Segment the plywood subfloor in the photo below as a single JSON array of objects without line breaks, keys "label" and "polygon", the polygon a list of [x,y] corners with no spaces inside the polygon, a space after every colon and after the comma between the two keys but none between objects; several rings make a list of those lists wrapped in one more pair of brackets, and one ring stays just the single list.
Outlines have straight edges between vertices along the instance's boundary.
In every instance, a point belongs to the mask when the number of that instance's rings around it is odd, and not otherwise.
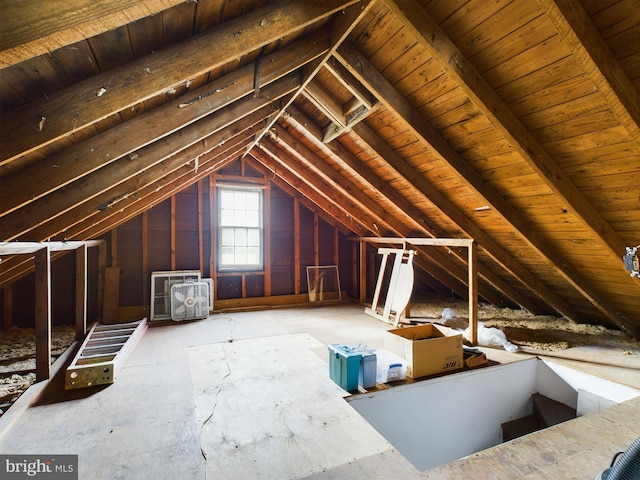
[{"label": "plywood subfloor", "polygon": [[[5,417],[0,418],[0,451],[4,453],[56,453],[79,454],[79,478],[104,479],[249,479],[259,470],[260,478],[359,479],[384,478],[508,479],[591,478],[593,472],[607,465],[612,454],[629,442],[632,435],[640,432],[639,399],[500,446],[428,472],[420,472],[351,411],[343,399],[344,392],[328,381],[328,343],[365,344],[372,348],[383,348],[387,325],[364,314],[361,306],[350,304],[326,307],[213,315],[202,321],[151,327],[126,362],[117,381],[111,386],[76,392],[64,392],[63,383],[52,382],[41,399],[7,424]],[[518,360],[522,355],[486,349],[489,357],[504,362]],[[606,364],[606,352],[598,352],[599,364]]]},{"label": "plywood subfloor", "polygon": [[327,377],[327,364],[312,350],[323,346],[310,335],[301,333],[198,346],[189,349],[196,400],[196,410],[201,432],[201,446],[208,458],[207,471],[209,478],[300,478],[345,464],[351,461],[383,453],[394,448],[343,400],[344,391]]}]

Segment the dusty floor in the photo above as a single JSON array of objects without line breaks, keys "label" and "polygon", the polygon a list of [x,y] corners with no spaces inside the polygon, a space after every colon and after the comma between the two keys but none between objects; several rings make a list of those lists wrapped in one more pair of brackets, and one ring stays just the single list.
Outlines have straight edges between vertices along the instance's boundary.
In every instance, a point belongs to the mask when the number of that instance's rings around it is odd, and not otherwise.
[{"label": "dusty floor", "polygon": [[[499,328],[505,333],[509,341],[517,345],[524,351],[556,352],[579,346],[587,345],[614,348],[631,355],[639,354],[640,344],[621,331],[608,329],[598,325],[577,324],[558,317],[533,315],[525,311],[506,308],[499,308],[486,304],[479,304],[478,319],[488,327]],[[33,329],[13,327],[7,331],[0,331],[0,415],[31,385],[35,382],[35,337]],[[464,329],[468,323],[468,303],[464,300],[424,298],[412,301],[411,310],[412,320],[441,322],[450,327]],[[59,326],[52,330],[52,357],[56,357],[62,353],[73,343],[75,334],[73,326]],[[442,319],[444,311],[446,317],[454,317]]]}]

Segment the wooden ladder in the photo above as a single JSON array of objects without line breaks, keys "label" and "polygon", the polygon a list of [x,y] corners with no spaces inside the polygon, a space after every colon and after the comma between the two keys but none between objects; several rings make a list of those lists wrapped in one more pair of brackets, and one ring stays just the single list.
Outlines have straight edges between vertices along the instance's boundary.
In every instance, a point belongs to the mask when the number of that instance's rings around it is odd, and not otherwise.
[{"label": "wooden ladder", "polygon": [[139,341],[148,327],[146,318],[138,321],[124,324],[106,325],[94,323],[75,357],[67,369],[65,377],[65,390],[74,389],[113,383],[126,357]]}]

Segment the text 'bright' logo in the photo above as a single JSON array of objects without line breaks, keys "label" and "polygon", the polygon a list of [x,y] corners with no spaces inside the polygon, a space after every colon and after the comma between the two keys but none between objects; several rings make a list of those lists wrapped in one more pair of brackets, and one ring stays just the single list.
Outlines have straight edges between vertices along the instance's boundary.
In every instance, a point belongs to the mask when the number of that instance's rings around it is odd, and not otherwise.
[{"label": "text 'bright' logo", "polygon": [[13,479],[11,480],[45,478],[49,480],[78,480],[78,455],[58,455],[54,456],[40,455],[0,455],[0,478]]}]

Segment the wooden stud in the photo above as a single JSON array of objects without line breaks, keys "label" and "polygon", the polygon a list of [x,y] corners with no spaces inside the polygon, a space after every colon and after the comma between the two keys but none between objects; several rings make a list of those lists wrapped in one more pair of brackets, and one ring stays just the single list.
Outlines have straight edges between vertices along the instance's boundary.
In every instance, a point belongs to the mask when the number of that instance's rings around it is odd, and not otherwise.
[{"label": "wooden stud", "polygon": [[360,303],[363,304],[366,302],[367,294],[367,254],[366,256],[367,245],[365,241],[360,241],[358,245],[359,245],[359,261],[360,267],[359,271],[360,273],[359,277],[360,297]]},{"label": "wooden stud", "polygon": [[98,247],[98,280],[97,297],[99,313],[99,319],[104,318],[104,297],[105,275],[107,254],[106,249],[106,243],[100,243]]},{"label": "wooden stud", "polygon": [[75,263],[75,320],[76,340],[81,340],[85,336],[87,325],[87,276],[88,270],[87,265],[87,246],[85,244],[76,250]]},{"label": "wooden stud", "polygon": [[142,214],[142,282],[142,286],[143,304],[146,304],[146,300],[150,300],[149,285],[148,256],[148,215],[146,209]]},{"label": "wooden stud", "polygon": [[266,187],[264,193],[264,213],[263,211],[265,225],[264,226],[264,260],[263,264],[264,272],[264,296],[267,297],[271,296],[271,216],[271,191],[269,182],[266,182]]},{"label": "wooden stud", "polygon": [[172,195],[170,199],[170,258],[171,270],[176,270],[176,206],[176,196]]},{"label": "wooden stud", "polygon": [[301,273],[300,254],[301,256],[300,247],[300,203],[298,199],[294,198],[294,247],[294,293],[298,295],[301,291]]},{"label": "wooden stud", "polygon": [[110,267],[117,267],[117,260],[118,256],[117,253],[118,247],[117,249],[118,243],[117,226],[111,230],[110,259]]},{"label": "wooden stud", "polygon": [[198,180],[197,185],[197,210],[198,232],[198,246],[199,268],[200,272],[204,275],[204,265],[203,242],[203,220],[202,216],[203,210],[202,198],[203,194],[202,182]]},{"label": "wooden stud", "polygon": [[319,267],[319,219],[318,214],[314,211],[314,265]]},{"label": "wooden stud", "polygon": [[46,246],[35,253],[35,326],[36,348],[36,381],[46,380],[50,378],[51,338],[51,276],[50,251],[48,246]]},{"label": "wooden stud", "polygon": [[468,247],[468,270],[469,278],[468,282],[469,288],[469,318],[470,340],[473,345],[477,345],[478,339],[478,262],[477,243],[473,241]]},{"label": "wooden stud", "polygon": [[215,190],[216,176],[215,172],[209,176],[209,215],[210,241],[210,276],[213,280],[214,287],[213,298],[217,298],[218,279],[217,272],[217,265],[216,261],[217,257],[217,244],[218,232],[216,219],[217,215],[216,188]]}]

